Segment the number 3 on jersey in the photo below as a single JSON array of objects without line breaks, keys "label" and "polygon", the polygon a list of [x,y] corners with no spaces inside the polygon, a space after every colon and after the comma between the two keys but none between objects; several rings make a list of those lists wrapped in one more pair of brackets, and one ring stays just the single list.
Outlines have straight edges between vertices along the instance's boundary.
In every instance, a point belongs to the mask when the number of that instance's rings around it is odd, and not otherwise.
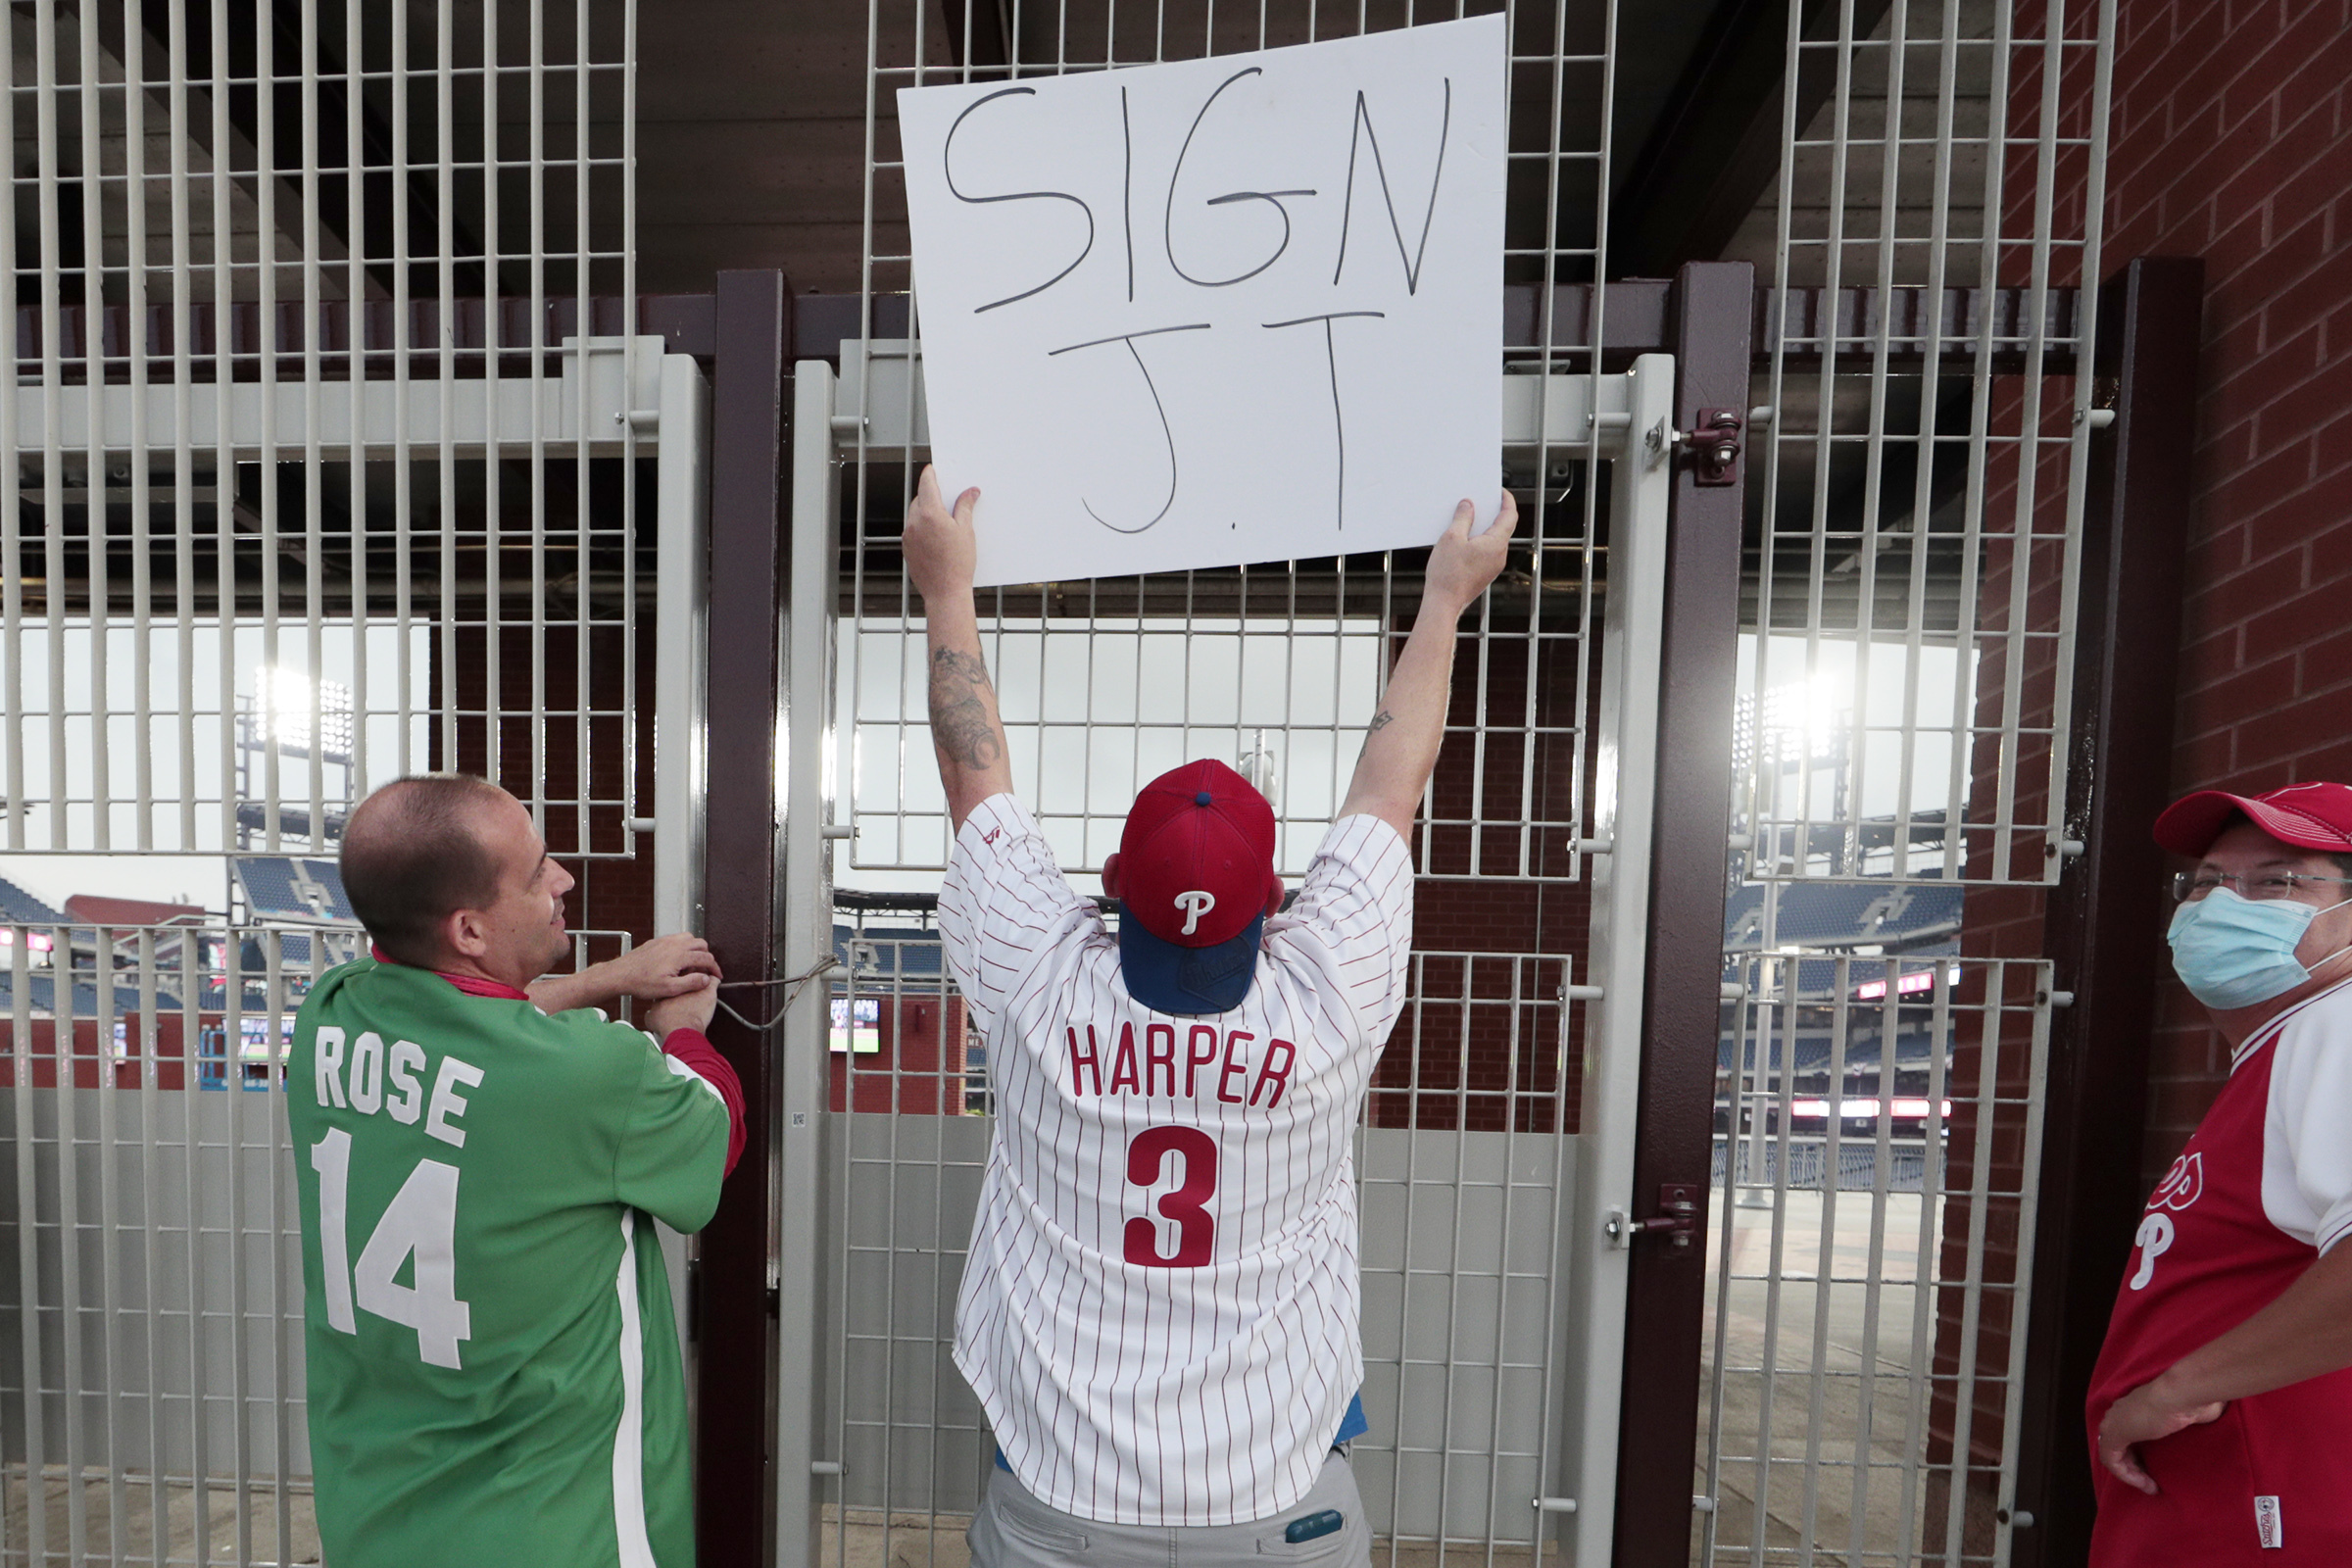
[{"label": "number 3 on jersey", "polygon": [[1175,1153],[1181,1161],[1182,1181],[1177,1188],[1161,1196],[1154,1206],[1161,1218],[1177,1224],[1177,1241],[1174,1255],[1162,1256],[1158,1250],[1159,1227],[1148,1216],[1131,1217],[1124,1228],[1124,1261],[1144,1267],[1188,1268],[1208,1265],[1213,1251],[1214,1217],[1205,1206],[1215,1192],[1218,1148],[1211,1137],[1196,1127],[1162,1126],[1148,1129],[1131,1141],[1126,1171],[1130,1184],[1149,1189],[1159,1183],[1167,1154]]},{"label": "number 3 on jersey", "polygon": [[[311,1149],[310,1160],[318,1178],[319,1234],[328,1322],[333,1329],[356,1336],[355,1294],[357,1307],[416,1331],[419,1358],[429,1364],[455,1369],[461,1366],[459,1344],[470,1338],[469,1304],[455,1298],[454,1242],[459,1170],[432,1158],[419,1160],[379,1218],[362,1251],[356,1272],[349,1261],[347,1218],[351,1134],[336,1128]],[[414,1286],[401,1286],[395,1277],[414,1253]]]}]

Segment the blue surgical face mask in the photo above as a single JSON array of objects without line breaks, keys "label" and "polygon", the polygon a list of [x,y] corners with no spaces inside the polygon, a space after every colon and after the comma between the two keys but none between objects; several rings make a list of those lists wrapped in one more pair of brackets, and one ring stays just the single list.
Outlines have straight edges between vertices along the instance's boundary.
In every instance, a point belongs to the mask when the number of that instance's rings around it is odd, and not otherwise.
[{"label": "blue surgical face mask", "polygon": [[2176,972],[2193,996],[2207,1006],[2225,1010],[2250,1006],[2284,994],[2312,977],[2296,956],[2296,949],[2316,915],[2343,906],[2316,906],[2294,899],[2248,900],[2222,886],[2178,909],[2168,932]]}]

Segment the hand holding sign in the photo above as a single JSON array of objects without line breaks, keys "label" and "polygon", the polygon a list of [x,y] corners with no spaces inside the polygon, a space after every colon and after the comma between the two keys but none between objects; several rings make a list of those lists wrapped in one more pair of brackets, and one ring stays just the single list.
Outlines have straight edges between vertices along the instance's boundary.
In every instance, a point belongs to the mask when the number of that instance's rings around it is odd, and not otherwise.
[{"label": "hand holding sign", "polygon": [[976,574],[980,585],[1183,568],[1422,545],[1456,496],[1492,494],[1500,448],[1500,268],[1505,146],[1503,19],[1489,17],[1282,50],[1017,83],[908,89],[900,94],[933,455],[951,483],[987,489]]}]

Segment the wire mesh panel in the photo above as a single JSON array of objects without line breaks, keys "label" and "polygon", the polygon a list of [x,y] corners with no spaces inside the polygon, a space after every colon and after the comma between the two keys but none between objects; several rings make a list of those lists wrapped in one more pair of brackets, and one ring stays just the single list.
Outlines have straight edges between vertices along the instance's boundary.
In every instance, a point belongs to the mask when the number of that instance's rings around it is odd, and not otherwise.
[{"label": "wire mesh panel", "polygon": [[2093,429],[2110,417],[2091,377],[2114,6],[2062,0],[1851,0],[1788,19],[1786,71],[1822,86],[1799,119],[1800,92],[1786,95],[1780,180],[1734,243],[1770,283],[1760,347],[1735,766],[1735,829],[1718,1118],[1721,1211],[1708,1408],[1702,1411],[1696,1561],[2006,1562],[2012,1538],[2017,1361],[2022,1345],[2048,979],[2035,951],[2041,894],[2080,848],[2063,823],[2079,548]]},{"label": "wire mesh panel", "polygon": [[[1658,595],[1664,472],[1626,432],[1663,415],[1671,366],[1656,358],[1605,382],[1607,536],[1624,539],[1609,599],[1585,591],[1591,648],[1575,681],[1509,662],[1507,610],[1465,631],[1448,743],[1415,841],[1422,866],[1407,1005],[1376,1073],[1357,1152],[1366,1237],[1366,1407],[1374,1429],[1357,1446],[1382,1552],[1549,1552],[1565,1476],[1605,1503],[1615,1429],[1614,1310],[1622,1314],[1622,1250],[1599,1251],[1599,1212],[1574,1195],[1607,1190],[1624,1210],[1642,949],[1603,933],[1637,930],[1648,838],[1646,755]],[[854,813],[859,850],[811,858],[837,912],[829,956],[787,941],[789,967],[840,965],[825,1030],[833,1070],[818,1099],[833,1196],[809,1269],[843,1271],[808,1327],[824,1357],[812,1465],[822,1490],[808,1524],[832,1561],[875,1551],[960,1554],[962,1527],[994,1461],[979,1412],[948,1357],[956,1287],[989,1138],[986,1065],[990,1043],[971,1034],[928,930],[946,820],[913,684],[919,626],[899,584],[881,615],[845,552],[837,639],[807,661],[803,722],[834,701],[832,728],[795,738],[795,754],[830,759],[798,787],[788,815],[812,847],[826,807],[862,796],[880,806]],[[1046,804],[1069,862],[1082,868],[1114,838],[1145,758],[1158,767],[1235,735],[1200,710],[1357,694],[1367,711],[1396,627],[1333,629],[1312,616],[1188,625],[1179,601],[1167,613],[1058,618],[1050,612],[1097,586],[1026,590],[1047,614],[998,617],[988,634],[1015,725],[1015,784]],[[1526,832],[1527,820],[1495,821],[1490,844],[1544,847],[1530,874],[1469,876],[1486,821],[1516,808],[1521,779],[1558,790],[1556,768],[1516,766],[1526,735],[1479,718],[1528,703],[1544,721],[1617,755],[1623,773],[1592,774],[1592,840]],[[801,425],[902,451],[920,417],[847,415],[857,383],[805,364]],[[1335,747],[1356,737],[1329,707],[1286,734],[1323,749],[1324,798],[1285,809],[1283,856],[1295,875],[1337,803]],[[1235,760],[1285,800],[1265,734]],[[817,488],[796,499],[796,527],[817,528],[828,501]],[[1593,1504],[1575,1524],[1605,1543],[1606,1507]],[[796,600],[795,649],[824,599]],[[860,649],[886,655],[882,679],[855,667]],[[1391,561],[1373,581],[1385,596],[1407,574]],[[1571,979],[1581,949],[1607,986]],[[1043,762],[1059,730],[1071,751],[1063,768]],[[800,1120],[787,1087],[787,1169]],[[868,855],[879,826],[896,855]],[[819,562],[831,546],[795,537]],[[1589,1098],[1612,1108],[1590,1126]],[[803,1267],[788,1246],[781,1278]],[[1447,952],[1453,935],[1487,945]],[[1575,864],[1605,854],[1587,880]]]},{"label": "wire mesh panel", "polygon": [[659,354],[633,335],[630,11],[620,3],[349,8],[300,5],[17,8],[6,34],[15,221],[0,229],[0,263],[20,305],[1,318],[0,423],[13,447],[0,517],[0,852],[212,852],[326,847],[370,782],[462,764],[510,785],[540,812],[560,849],[604,856],[631,850],[638,596],[652,568],[640,455],[653,452]]},{"label": "wire mesh panel", "polygon": [[[962,1532],[995,1458],[984,1414],[951,1360],[953,1313],[989,1151],[987,1043],[970,1029],[933,932],[899,914],[854,912],[835,931],[843,968],[833,984],[830,1109],[846,1114],[833,1150],[845,1262],[836,1280],[841,1348],[834,1424],[843,1475],[839,1498],[824,1511],[826,1556],[887,1548],[895,1561],[962,1556]],[[1558,1392],[1552,1366],[1562,1314],[1555,1256],[1574,1178],[1563,1138],[1361,1126],[1356,1151],[1362,1216],[1366,1407],[1386,1417],[1353,1446],[1358,1480],[1393,1557],[1415,1536],[1529,1553],[1539,1519],[1526,1500],[1543,1493]],[[1548,1134],[1561,1120],[1570,993],[1566,957],[1416,953],[1408,1027],[1452,1023],[1462,1042],[1489,1028],[1508,1039],[1521,1067],[1502,1091],[1518,1105],[1517,1123]]]},{"label": "wire mesh panel", "polygon": [[[1611,705],[1610,638],[1646,569],[1621,530],[1639,485],[1622,471],[1636,395],[1599,364],[1607,291],[1573,292],[1603,277],[1617,12],[1612,0],[1500,8],[1489,0],[1469,13],[1506,12],[1510,44],[1503,474],[1523,513],[1509,566],[1461,637],[1444,753],[1413,836],[1419,938],[1406,1011],[1376,1074],[1356,1155],[1364,1232],[1367,1437],[1354,1447],[1383,1560],[1527,1558],[1561,1550],[1563,1454],[1591,1440],[1564,1359],[1581,1308],[1571,1298],[1580,1129],[1589,1077],[1570,1064],[1605,1053],[1592,1035],[1594,925],[1614,869],[1640,883],[1646,814],[1610,867],[1619,780],[1594,765],[1625,714]],[[799,406],[838,434],[838,553],[837,627],[821,688],[833,707],[823,789],[795,799],[828,814],[826,861],[850,972],[875,975],[871,1024],[854,979],[840,985],[827,1151],[836,1187],[827,1248],[847,1273],[825,1340],[826,1435],[810,1451],[819,1481],[816,1528],[825,1558],[962,1559],[962,1528],[993,1463],[984,1420],[948,1359],[955,1287],[987,1149],[986,1052],[912,950],[951,844],[928,733],[920,607],[905,577],[898,537],[927,436],[894,93],[906,85],[1017,79],[1223,55],[1453,19],[1463,6],[1222,8],[1185,0],[1131,5],[923,7],[881,0],[869,6],[862,334],[842,346],[838,391]],[[1064,869],[1089,893],[1140,785],[1182,760],[1214,756],[1253,780],[1276,808],[1278,871],[1296,882],[1340,804],[1378,693],[1419,602],[1421,551],[985,590],[980,633],[1004,711],[1015,789],[1033,808]],[[1607,1497],[1588,1495],[1575,1528],[1607,1537]],[[1615,1365],[1596,1419],[1614,1445]],[[792,1550],[791,1488],[779,1525]]]},{"label": "wire mesh panel", "polygon": [[2044,961],[1839,957],[1750,958],[1718,1107],[1716,1234],[1710,1267],[1710,1427],[1704,1483],[1715,1507],[1700,1520],[1706,1561],[1987,1562],[2004,1555],[2009,1522],[1970,1508],[1970,1495],[1997,1490],[2015,1441],[2042,1091],[2048,1035],[2048,966]]},{"label": "wire mesh panel", "polygon": [[[599,861],[638,856],[655,812],[656,773],[639,718],[655,684],[693,696],[670,591],[699,548],[701,410],[697,372],[637,328],[632,187],[635,9],[627,0],[395,6],[275,3],[13,7],[5,34],[13,221],[0,226],[0,264],[16,303],[0,319],[0,424],[12,449],[0,496],[0,855],[218,857],[235,927],[0,930],[9,1128],[0,1561],[315,1561],[301,1398],[300,1272],[284,1137],[270,1065],[311,975],[354,955],[361,935],[329,873],[347,812],[372,787],[403,773],[458,768],[489,775],[531,806],[555,853]],[[689,809],[671,770],[661,783],[673,820]],[[582,956],[607,956],[630,939],[606,932]],[[657,586],[671,635],[651,635]],[[683,888],[682,854],[656,871]],[[612,879],[643,896],[639,867]]]},{"label": "wire mesh panel", "polygon": [[127,929],[10,927],[0,1079],[10,1102],[12,1157],[5,1214],[6,1328],[0,1335],[0,1400],[5,1402],[6,1561],[298,1562],[318,1553],[302,1401],[301,1267],[290,1156],[275,1096],[296,1008],[316,971],[334,960],[323,942],[269,930],[196,926]]},{"label": "wire mesh panel", "polygon": [[[2052,0],[1903,0],[1871,27],[1848,0],[1824,37],[1799,33],[1791,12],[1788,71],[1834,72],[1835,90],[1808,125],[1795,124],[1792,92],[1770,241],[1750,240],[1771,284],[1760,405],[1760,529],[1752,537],[1739,744],[1743,874],[1751,878],[1879,875],[2046,883],[2072,851],[2055,816],[2063,793],[2075,592],[2090,429],[2105,418],[2085,368],[2092,352],[2113,6]],[[1987,751],[1999,757],[1985,789],[1973,788],[1972,772]]]}]

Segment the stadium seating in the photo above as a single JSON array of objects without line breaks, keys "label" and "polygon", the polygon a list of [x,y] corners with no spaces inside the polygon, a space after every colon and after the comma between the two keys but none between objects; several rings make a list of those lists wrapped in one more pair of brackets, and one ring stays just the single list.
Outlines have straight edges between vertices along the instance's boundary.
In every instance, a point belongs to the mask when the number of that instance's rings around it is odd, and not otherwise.
[{"label": "stadium seating", "polygon": [[0,877],[0,923],[48,924],[66,923],[66,915],[49,906],[10,881]]},{"label": "stadium seating", "polygon": [[247,856],[234,858],[231,862],[253,916],[264,921],[275,918],[315,919],[318,915],[296,888],[291,858]]},{"label": "stadium seating", "polygon": [[[1774,918],[1774,946],[1836,951],[1867,946],[1898,951],[1955,938],[1960,925],[1963,889],[1957,885],[1895,884],[1884,881],[1831,882],[1790,881],[1780,885]],[[1738,889],[1726,902],[1724,945],[1728,952],[1756,952],[1764,946],[1765,886],[1750,884]]]},{"label": "stadium seating", "polygon": [[357,924],[357,917],[340,879],[339,870],[332,860],[275,856],[240,856],[231,860],[253,917],[261,922],[291,921],[314,925],[324,920]]}]

